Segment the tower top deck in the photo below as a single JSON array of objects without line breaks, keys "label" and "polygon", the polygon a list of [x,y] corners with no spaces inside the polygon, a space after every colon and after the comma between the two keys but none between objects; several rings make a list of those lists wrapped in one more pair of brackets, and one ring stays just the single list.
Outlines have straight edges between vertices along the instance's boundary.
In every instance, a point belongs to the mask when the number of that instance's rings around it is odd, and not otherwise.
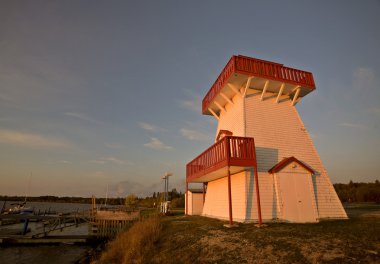
[{"label": "tower top deck", "polygon": [[280,93],[296,100],[315,90],[315,85],[312,73],[292,68],[287,67],[282,64],[244,56],[240,55],[233,55],[230,59],[202,101],[202,114],[211,115],[213,110],[217,111],[218,107],[214,105],[220,105],[220,101],[227,100],[242,89],[244,94],[249,89],[261,90],[264,92]]}]

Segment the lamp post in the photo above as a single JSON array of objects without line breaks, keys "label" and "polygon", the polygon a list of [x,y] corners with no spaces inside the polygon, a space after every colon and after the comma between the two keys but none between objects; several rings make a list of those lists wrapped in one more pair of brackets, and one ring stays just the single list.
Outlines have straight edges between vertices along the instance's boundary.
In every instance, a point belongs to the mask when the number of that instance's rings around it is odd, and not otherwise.
[{"label": "lamp post", "polygon": [[169,176],[170,176],[174,175],[170,172],[166,172],[164,176],[161,178],[164,179],[164,185],[165,183],[164,190],[164,201],[167,201],[169,197],[168,196],[169,180]]},{"label": "lamp post", "polygon": [[164,181],[164,195],[163,202],[167,201],[166,200],[166,178],[164,175],[162,178]]}]

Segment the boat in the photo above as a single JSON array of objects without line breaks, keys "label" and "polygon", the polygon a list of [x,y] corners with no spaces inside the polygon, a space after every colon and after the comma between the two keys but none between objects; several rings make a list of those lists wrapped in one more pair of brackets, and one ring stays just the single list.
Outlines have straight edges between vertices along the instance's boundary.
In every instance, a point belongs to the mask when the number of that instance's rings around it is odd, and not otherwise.
[{"label": "boat", "polygon": [[5,213],[6,214],[33,214],[34,212],[33,208],[29,207],[26,206],[26,201],[25,201],[21,203],[12,203],[11,205],[12,207],[8,209]]}]

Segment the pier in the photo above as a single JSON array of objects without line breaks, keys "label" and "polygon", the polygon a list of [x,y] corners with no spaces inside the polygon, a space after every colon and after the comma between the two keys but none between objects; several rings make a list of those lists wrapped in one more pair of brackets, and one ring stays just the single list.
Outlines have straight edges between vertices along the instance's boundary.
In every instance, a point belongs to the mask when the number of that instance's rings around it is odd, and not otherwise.
[{"label": "pier", "polygon": [[92,241],[108,239],[116,236],[121,231],[131,226],[134,221],[140,219],[140,210],[129,210],[118,208],[104,208],[100,210],[93,207],[90,211],[76,212],[64,214],[42,215],[36,214],[0,214],[0,244],[46,244],[69,243],[88,243]]}]

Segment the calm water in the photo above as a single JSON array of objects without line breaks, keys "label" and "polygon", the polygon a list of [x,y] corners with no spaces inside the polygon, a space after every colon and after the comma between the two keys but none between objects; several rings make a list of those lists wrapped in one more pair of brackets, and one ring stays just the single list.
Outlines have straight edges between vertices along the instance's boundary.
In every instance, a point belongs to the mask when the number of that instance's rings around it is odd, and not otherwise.
[{"label": "calm water", "polygon": [[[28,246],[0,246],[0,264],[17,264],[42,263],[56,263],[58,264],[75,263],[91,249],[91,246],[81,245],[70,245],[63,244],[59,245]],[[28,202],[26,206],[34,208],[35,212],[43,212],[49,210],[64,213],[87,210],[91,208],[91,204],[63,203],[30,202]],[[6,208],[10,208],[11,201],[6,203]],[[3,205],[2,201],[0,203],[0,209]]]},{"label": "calm water", "polygon": [[[27,202],[27,207],[29,207],[33,208],[35,212],[39,212],[38,211],[42,212],[47,211],[55,211],[61,213],[66,213],[70,212],[87,210],[91,208],[91,204],[69,203],[60,203],[40,202]],[[17,202],[11,201],[7,201],[6,204],[6,209],[10,209],[12,203],[19,203]],[[0,209],[1,209],[4,203],[3,201],[0,201]]]}]

